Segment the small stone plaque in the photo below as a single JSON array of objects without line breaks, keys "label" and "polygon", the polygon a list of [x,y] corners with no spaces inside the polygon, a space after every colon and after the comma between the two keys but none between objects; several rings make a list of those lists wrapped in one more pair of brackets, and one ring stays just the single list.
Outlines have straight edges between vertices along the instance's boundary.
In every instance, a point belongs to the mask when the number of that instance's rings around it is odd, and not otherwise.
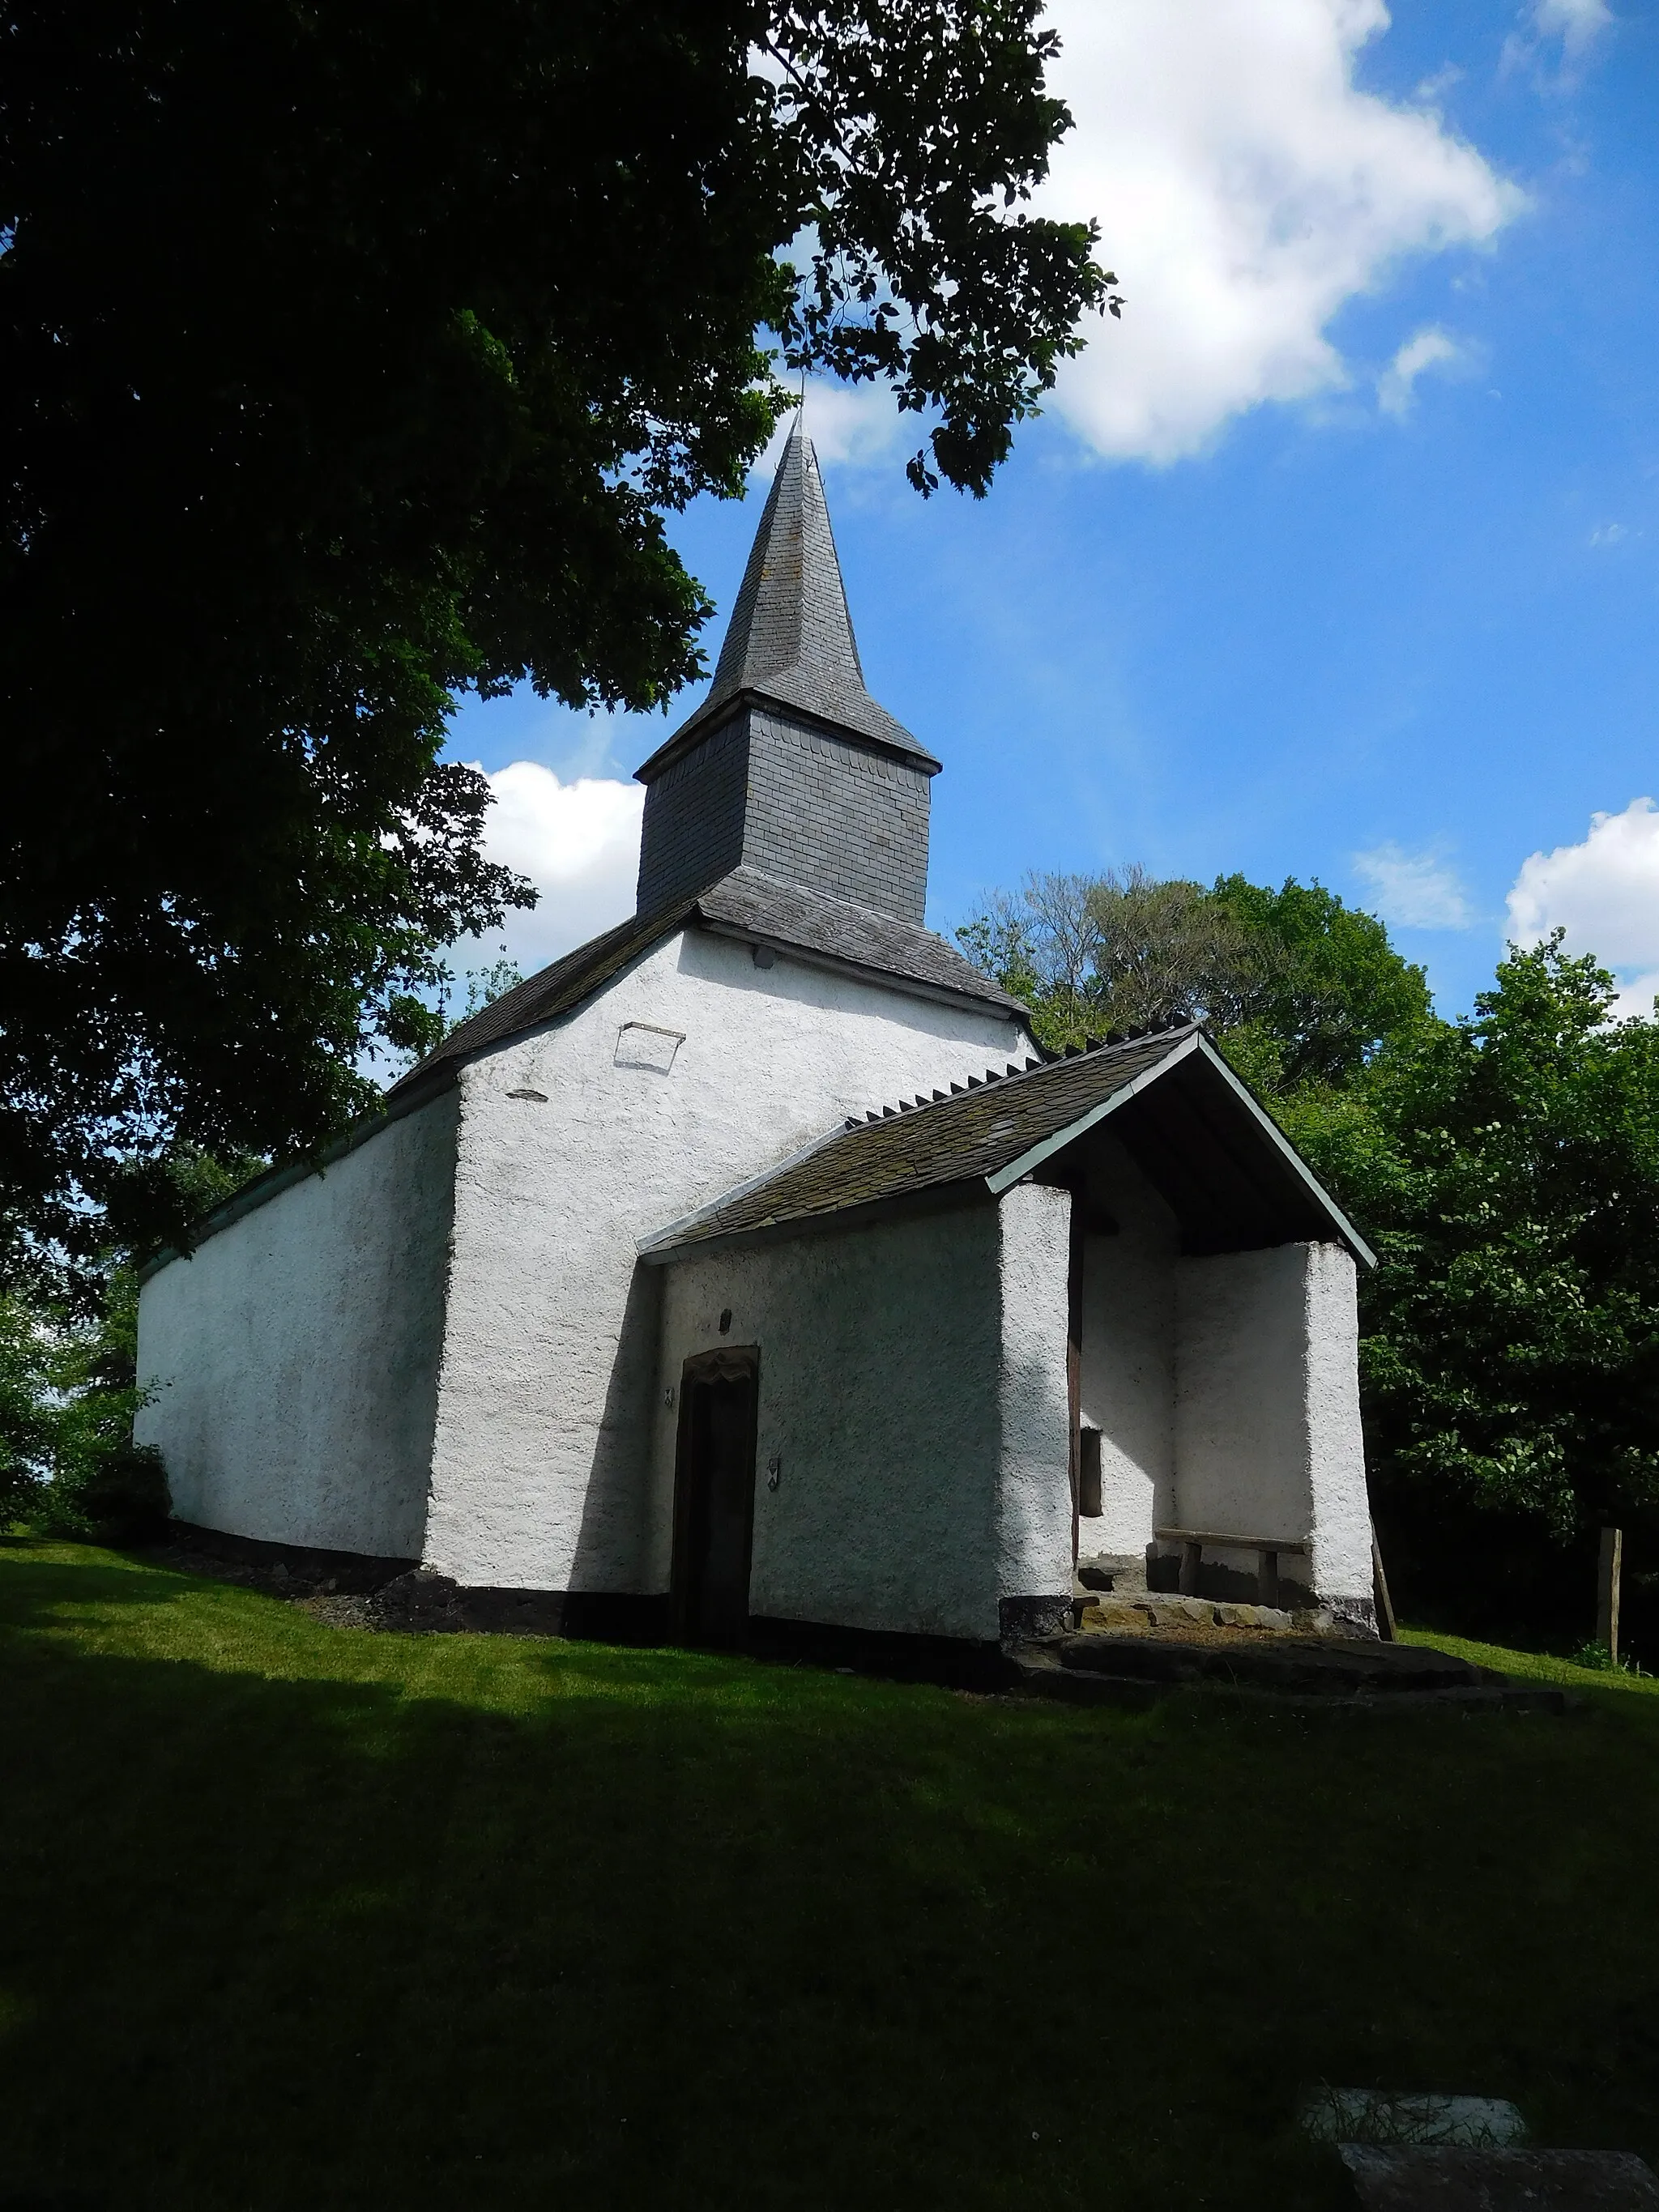
[{"label": "small stone plaque", "polygon": [[619,1028],[614,1057],[616,1066],[638,1068],[661,1074],[671,1073],[679,1043],[683,1042],[684,1034],[644,1024],[629,1023]]}]

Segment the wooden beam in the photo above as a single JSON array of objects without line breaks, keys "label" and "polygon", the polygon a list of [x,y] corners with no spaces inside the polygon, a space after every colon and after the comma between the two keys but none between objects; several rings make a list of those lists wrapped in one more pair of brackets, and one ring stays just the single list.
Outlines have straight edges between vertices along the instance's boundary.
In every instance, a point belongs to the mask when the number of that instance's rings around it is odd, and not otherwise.
[{"label": "wooden beam", "polygon": [[1309,1540],[1218,1533],[1179,1528],[1156,1528],[1153,1533],[1158,1541],[1182,1544],[1195,1544],[1206,1548],[1232,1549],[1255,1552],[1269,1549],[1279,1553],[1306,1555],[1310,1548]]}]

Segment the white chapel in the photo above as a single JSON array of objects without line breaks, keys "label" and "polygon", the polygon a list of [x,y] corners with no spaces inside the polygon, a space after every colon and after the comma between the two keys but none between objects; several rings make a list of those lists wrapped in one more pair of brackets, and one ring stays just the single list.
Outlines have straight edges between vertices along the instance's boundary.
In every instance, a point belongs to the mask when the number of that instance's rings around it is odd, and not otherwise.
[{"label": "white chapel", "polygon": [[178,1518],[226,1538],[423,1568],[485,1621],[738,1644],[817,1636],[993,1645],[1063,1620],[1080,1567],[1112,1576],[1321,1603],[1362,1631],[1371,1622],[1372,1562],[1357,1383],[1356,1268],[1371,1263],[1364,1242],[1200,1027],[1180,1026],[1056,1058],[1035,1043],[1025,1012],[925,926],[931,781],[941,763],[866,690],[814,452],[799,426],[781,456],[707,700],[638,772],[646,794],[636,915],[494,1001],[391,1090],[383,1109],[319,1159],[269,1171],[203,1223],[190,1250],[152,1261],[141,1291],[139,1439],[162,1451]]}]

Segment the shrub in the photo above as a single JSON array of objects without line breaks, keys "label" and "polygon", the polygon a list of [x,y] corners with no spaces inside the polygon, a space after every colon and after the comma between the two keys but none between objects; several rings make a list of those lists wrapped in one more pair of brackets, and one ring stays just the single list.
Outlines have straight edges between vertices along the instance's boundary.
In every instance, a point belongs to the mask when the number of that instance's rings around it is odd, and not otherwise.
[{"label": "shrub", "polygon": [[61,1533],[88,1535],[103,1544],[122,1546],[156,1541],[164,1534],[172,1509],[164,1462],[156,1449],[128,1442],[95,1454],[76,1473],[61,1474],[53,1484],[48,1520]]}]

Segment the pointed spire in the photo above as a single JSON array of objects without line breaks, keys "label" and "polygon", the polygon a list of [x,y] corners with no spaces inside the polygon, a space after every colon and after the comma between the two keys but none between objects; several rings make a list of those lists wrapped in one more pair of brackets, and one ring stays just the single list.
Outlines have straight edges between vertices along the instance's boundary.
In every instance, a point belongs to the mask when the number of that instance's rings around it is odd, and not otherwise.
[{"label": "pointed spire", "polygon": [[741,693],[752,693],[897,750],[932,768],[938,765],[906,729],[874,701],[866,687],[815,451],[798,415],[779,463],[737,598],[708,698],[661,751],[719,718],[719,710]]}]

